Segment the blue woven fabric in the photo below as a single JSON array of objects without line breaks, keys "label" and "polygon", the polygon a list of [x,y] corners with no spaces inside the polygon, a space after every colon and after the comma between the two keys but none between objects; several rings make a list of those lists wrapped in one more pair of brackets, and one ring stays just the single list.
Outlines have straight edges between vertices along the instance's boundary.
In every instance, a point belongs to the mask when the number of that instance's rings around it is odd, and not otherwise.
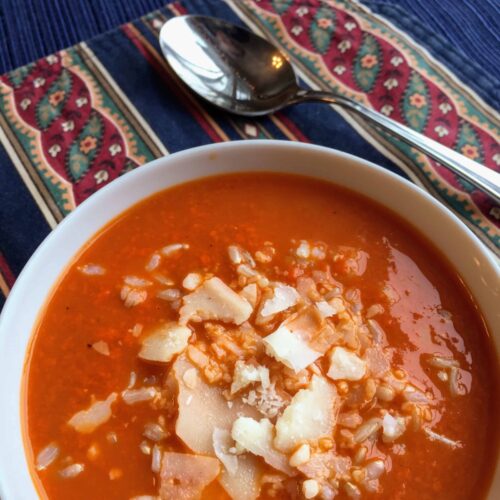
[{"label": "blue woven fabric", "polygon": [[[484,99],[495,107],[500,107],[500,2],[493,0],[364,0],[364,4],[385,17],[411,35],[421,44],[425,46]],[[0,74],[80,41],[85,40],[162,6],[167,0],[0,0]],[[208,4],[221,0],[198,0],[199,5]],[[464,59],[469,62],[465,66]]]}]

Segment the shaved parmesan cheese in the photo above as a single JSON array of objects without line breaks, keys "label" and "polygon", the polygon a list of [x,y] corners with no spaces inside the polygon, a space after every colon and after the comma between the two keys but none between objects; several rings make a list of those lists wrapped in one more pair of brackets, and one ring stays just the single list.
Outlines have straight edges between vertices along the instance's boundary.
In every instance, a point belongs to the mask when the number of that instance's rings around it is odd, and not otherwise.
[{"label": "shaved parmesan cheese", "polygon": [[317,307],[321,315],[325,318],[327,318],[337,314],[337,309],[324,300],[323,300],[316,303],[316,307]]},{"label": "shaved parmesan cheese", "polygon": [[196,368],[190,368],[184,372],[183,379],[184,384],[188,387],[188,388],[193,389],[195,388],[199,380],[198,372]]},{"label": "shaved parmesan cheese", "polygon": [[78,432],[86,434],[91,433],[98,427],[108,421],[112,414],[111,405],[117,400],[117,393],[111,393],[106,400],[94,402],[87,410],[83,410],[73,415],[67,423]]},{"label": "shaved parmesan cheese", "polygon": [[394,417],[387,413],[386,413],[383,418],[382,422],[383,430],[382,438],[385,443],[392,442],[399,438],[406,430],[406,420],[402,417]]},{"label": "shaved parmesan cheese", "polygon": [[274,289],[274,293],[273,297],[265,301],[264,305],[260,312],[261,316],[264,317],[270,316],[286,310],[298,303],[300,296],[296,289],[290,286],[282,284],[278,284]]},{"label": "shaved parmesan cheese", "polygon": [[326,324],[323,318],[317,308],[312,306],[306,306],[296,313],[288,317],[283,323],[292,333],[308,343],[315,338],[317,334]]},{"label": "shaved parmesan cheese", "polygon": [[213,481],[219,473],[220,469],[219,461],[215,458],[198,455],[172,452],[164,452],[162,462],[160,477],[161,481],[160,488],[160,500],[192,500],[200,497],[203,489]]},{"label": "shaved parmesan cheese", "polygon": [[252,283],[244,287],[240,292],[240,296],[249,302],[253,308],[255,308],[257,304],[258,298],[258,289],[256,284]]},{"label": "shaved parmesan cheese", "polygon": [[180,326],[174,322],[163,324],[151,334],[142,340],[142,346],[138,356],[143,360],[161,363],[167,363],[171,361],[173,357],[181,352],[187,347],[192,332],[187,326]]},{"label": "shaved parmesan cheese", "polygon": [[275,447],[281,451],[289,452],[305,441],[318,439],[325,436],[331,436],[336,422],[339,404],[336,388],[324,378],[314,375],[308,388],[297,392],[290,403],[276,423],[276,436],[274,442]]},{"label": "shaved parmesan cheese", "polygon": [[246,454],[238,456],[238,470],[236,475],[230,475],[225,469],[221,474],[219,480],[220,483],[228,494],[234,500],[255,500],[260,496],[261,482],[261,478],[263,474],[263,464],[261,464],[260,459],[250,454]]},{"label": "shaved parmesan cheese", "polygon": [[246,387],[254,382],[260,382],[264,388],[270,385],[269,377],[269,372],[268,368],[261,366],[257,366],[246,364],[240,360],[236,362],[233,377],[233,381],[231,387],[231,395]]},{"label": "shaved parmesan cheese", "polygon": [[330,367],[327,376],[334,380],[345,380],[356,381],[362,379],[366,372],[366,363],[354,353],[351,352],[341,347],[334,347],[330,354]]},{"label": "shaved parmesan cheese", "polygon": [[244,417],[239,417],[234,423],[232,428],[231,435],[235,442],[255,455],[263,457],[266,462],[273,467],[289,475],[293,475],[294,473],[288,462],[287,456],[277,451],[273,446],[274,431],[272,423],[266,418],[260,420],[260,422],[252,418]]},{"label": "shaved parmesan cheese", "polygon": [[214,428],[212,436],[213,446],[216,457],[222,462],[229,475],[235,475],[238,470],[238,458],[236,455],[229,453],[229,449],[234,446],[234,441],[231,436],[231,433],[227,430],[218,428]]},{"label": "shaved parmesan cheese", "polygon": [[[216,428],[229,431],[234,421],[239,415],[255,417],[259,414],[257,410],[236,399],[230,407],[222,394],[222,389],[216,386],[208,385],[201,377],[194,388],[187,386],[183,381],[185,373],[195,367],[184,355],[180,355],[174,363],[174,373],[179,389],[178,397],[179,415],[176,424],[176,432],[179,438],[194,452],[210,455],[215,455],[213,440],[213,433]],[[255,456],[238,456],[238,472],[233,476],[224,468],[218,480],[230,496],[235,499],[242,500],[255,500],[260,494],[260,485],[261,467]]]},{"label": "shaved parmesan cheese", "polygon": [[191,321],[199,322],[205,320],[218,320],[239,325],[246,321],[252,313],[252,307],[245,299],[241,297],[217,277],[213,277],[205,282],[194,291],[183,298],[183,305],[180,311],[180,323],[184,325]]},{"label": "shaved parmesan cheese", "polygon": [[337,333],[333,325],[327,322],[320,312],[317,307],[310,305],[302,308],[296,313],[291,315],[283,322],[281,326],[285,326],[291,333],[299,338],[307,344],[309,348],[322,354],[326,353],[331,346],[340,339],[340,333]]},{"label": "shaved parmesan cheese", "polygon": [[176,434],[193,452],[214,455],[213,442],[213,433],[215,428],[230,430],[234,421],[238,415],[257,416],[258,412],[253,408],[244,404],[239,400],[234,400],[231,408],[228,407],[226,398],[222,395],[222,388],[207,384],[200,376],[194,387],[185,383],[184,378],[185,374],[195,366],[183,354],[176,359],[173,367],[178,386],[178,398],[179,414],[176,424]]},{"label": "shaved parmesan cheese", "polygon": [[267,354],[273,357],[295,371],[296,373],[305,368],[311,364],[323,354],[315,351],[309,347],[307,343],[298,336],[293,334],[287,327],[282,325],[273,333],[264,338],[264,342]]},{"label": "shaved parmesan cheese", "polygon": [[100,354],[105,356],[109,356],[110,352],[108,344],[104,341],[98,341],[91,345],[93,349]]}]

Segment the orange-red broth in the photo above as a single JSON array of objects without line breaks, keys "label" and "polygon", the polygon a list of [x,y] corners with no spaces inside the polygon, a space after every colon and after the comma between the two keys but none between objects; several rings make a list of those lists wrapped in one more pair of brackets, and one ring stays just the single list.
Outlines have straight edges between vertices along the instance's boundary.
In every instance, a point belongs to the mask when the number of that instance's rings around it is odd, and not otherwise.
[{"label": "orange-red broth", "polygon": [[[368,268],[362,277],[341,275],[333,264],[332,271],[345,285],[361,288],[363,304],[387,303],[381,289],[386,281],[404,297],[377,319],[387,333],[390,344],[397,347],[395,359],[417,385],[432,392],[441,410],[434,429],[463,443],[463,448],[454,450],[425,438],[422,433],[407,433],[403,438],[406,454],[392,456],[392,469],[381,478],[382,492],[369,498],[418,499],[481,498],[487,489],[498,452],[498,365],[490,338],[476,305],[455,271],[427,240],[394,214],[356,194],[321,181],[279,174],[239,174],[214,177],[187,183],[156,194],[126,211],[97,235],[67,270],[49,301],[36,329],[27,365],[25,410],[29,453],[32,463],[37,453],[50,442],[57,441],[63,455],[86,464],[85,472],[70,480],[59,477],[56,466],[35,474],[40,489],[51,499],[124,499],[143,494],[157,495],[157,487],[151,469],[151,458],[138,450],[144,424],[157,418],[160,413],[145,405],[114,404],[113,417],[90,435],[80,435],[66,424],[74,413],[89,406],[92,397],[100,400],[127,387],[131,370],[136,372],[139,380],[153,375],[161,379],[166,369],[145,364],[137,359],[138,341],[129,331],[135,324],[154,325],[165,319],[177,319],[164,301],[155,298],[128,310],[119,297],[124,274],[144,274],[144,266],[152,252],[171,242],[188,242],[191,249],[164,262],[161,271],[179,283],[188,272],[206,267],[223,279],[230,280],[231,272],[227,257],[227,246],[236,243],[254,252],[269,240],[278,251],[272,265],[283,265],[292,239],[320,240],[333,248],[340,245],[362,249],[369,254]],[[463,380],[470,392],[453,400],[432,371],[419,361],[421,352],[452,355],[468,368],[471,378]],[[90,279],[76,269],[87,262],[98,262],[108,272],[98,279]],[[108,342],[110,357],[99,355],[89,346],[100,339]],[[224,498],[224,491],[215,484],[204,491],[208,498]],[[101,454],[91,462],[86,455],[91,443],[97,443]],[[174,436],[169,442],[171,449],[179,451],[186,449]],[[120,469],[122,476],[111,481],[110,469]],[[452,324],[439,313],[444,309],[452,314]],[[117,433],[118,443],[108,442],[109,432]]]}]

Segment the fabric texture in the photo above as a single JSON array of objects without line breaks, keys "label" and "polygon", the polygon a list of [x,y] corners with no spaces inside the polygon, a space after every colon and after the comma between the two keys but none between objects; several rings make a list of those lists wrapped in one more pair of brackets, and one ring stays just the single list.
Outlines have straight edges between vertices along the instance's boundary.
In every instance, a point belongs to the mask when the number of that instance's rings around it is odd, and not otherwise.
[{"label": "fabric texture", "polygon": [[[486,81],[473,80],[462,71],[451,72],[456,61],[442,59],[446,54],[435,40],[426,46],[421,45],[423,25],[414,24],[405,31],[401,18],[398,24],[381,15],[388,2],[370,2],[370,6],[346,0],[216,0],[212,1],[180,0],[114,30],[5,73],[0,79],[0,183],[3,192],[0,201],[0,289],[5,296],[29,257],[48,232],[81,202],[117,177],[157,157],[191,147],[220,141],[265,138],[311,142],[359,155],[415,182],[451,208],[495,253],[500,251],[500,208],[484,194],[423,155],[364,124],[360,119],[326,105],[315,104],[293,107],[269,117],[253,119],[232,116],[203,104],[181,85],[162,56],[157,41],[158,31],[168,18],[186,13],[208,14],[243,24],[267,37],[289,55],[306,87],[334,90],[359,101],[498,171],[500,163],[499,129],[493,94],[488,100],[477,95],[489,88],[499,88],[494,75],[484,71]],[[77,11],[66,11],[69,2],[53,3],[70,18],[81,14],[81,33],[93,33],[94,25],[88,9],[97,5],[95,1]],[[120,20],[136,9],[148,9],[154,0],[121,5]],[[72,21],[63,26],[68,40],[76,34]],[[18,56],[16,51],[2,56],[2,64],[8,65]],[[55,37],[45,40],[47,50],[59,45]],[[463,54],[457,49],[454,55],[467,65]],[[32,53],[28,43],[24,57]],[[101,15],[107,8],[103,0]],[[39,16],[35,8],[30,15]]]}]

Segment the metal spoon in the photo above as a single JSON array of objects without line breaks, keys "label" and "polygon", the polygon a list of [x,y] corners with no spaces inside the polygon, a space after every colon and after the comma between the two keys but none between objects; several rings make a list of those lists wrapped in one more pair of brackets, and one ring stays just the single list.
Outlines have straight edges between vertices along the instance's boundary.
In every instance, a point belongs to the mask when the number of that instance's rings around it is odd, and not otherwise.
[{"label": "metal spoon", "polygon": [[165,23],[160,32],[159,39],[162,50],[171,67],[187,86],[209,102],[235,114],[253,116],[269,114],[289,105],[309,101],[320,101],[340,106],[358,114],[373,125],[419,150],[440,163],[488,194],[500,204],[500,174],[410,129],[367,107],[336,93],[301,89],[298,85],[294,69],[283,54],[270,43],[248,30],[219,19],[203,16],[188,15],[173,18]]}]

